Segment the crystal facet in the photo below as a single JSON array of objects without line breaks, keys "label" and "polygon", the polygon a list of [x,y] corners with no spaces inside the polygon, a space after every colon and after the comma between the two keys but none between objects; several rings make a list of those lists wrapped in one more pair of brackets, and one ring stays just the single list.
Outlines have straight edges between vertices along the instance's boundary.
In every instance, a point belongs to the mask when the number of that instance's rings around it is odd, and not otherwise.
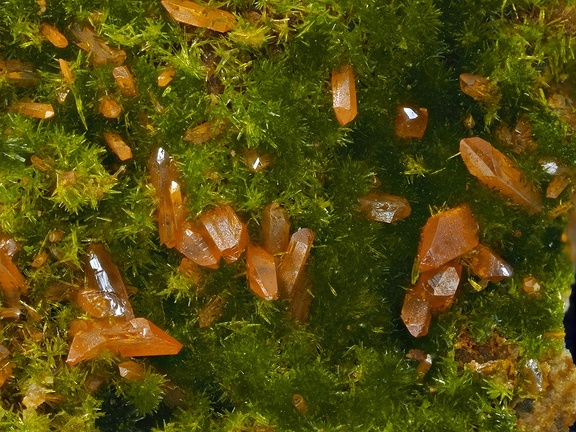
[{"label": "crystal facet", "polygon": [[131,149],[125,142],[120,135],[115,133],[105,132],[103,135],[105,140],[109,147],[118,157],[122,161],[130,159],[133,157]]},{"label": "crystal facet", "polygon": [[466,73],[462,73],[459,78],[462,92],[480,102],[486,102],[492,99],[493,95],[493,85],[489,80],[481,76]]},{"label": "crystal facet", "polygon": [[467,259],[470,263],[470,269],[478,276],[483,279],[496,282],[513,275],[513,270],[510,265],[489,248],[481,244],[479,244],[474,250],[469,253]]},{"label": "crystal facet", "polygon": [[554,199],[558,197],[566,188],[571,182],[570,176],[564,174],[560,174],[555,176],[552,181],[548,184],[546,192],[546,197]]},{"label": "crystal facet", "polygon": [[168,67],[162,71],[158,76],[157,79],[157,83],[159,87],[165,87],[172,81],[176,71],[173,67]]},{"label": "crystal facet", "polygon": [[48,119],[54,117],[55,113],[54,109],[51,104],[44,103],[26,102],[14,102],[8,108],[13,111],[28,117],[36,118],[41,119]]},{"label": "crystal facet", "polygon": [[200,221],[203,226],[227,263],[232,263],[238,259],[246,247],[249,239],[247,229],[236,213],[230,206],[224,205],[215,208],[200,215]]},{"label": "crystal facet", "polygon": [[343,65],[340,70],[332,72],[331,81],[333,104],[333,108],[338,122],[343,126],[351,122],[357,116],[357,103],[355,82],[353,68],[349,65]]},{"label": "crystal facet", "polygon": [[221,255],[220,250],[214,245],[212,241],[202,228],[188,221],[186,221],[176,235],[176,241],[175,248],[186,257],[198,265],[215,269],[218,268]]},{"label": "crystal facet", "polygon": [[132,74],[127,66],[122,65],[115,67],[112,71],[113,76],[119,89],[121,93],[124,97],[134,97],[138,95],[138,93],[134,79]]},{"label": "crystal facet", "polygon": [[244,160],[250,171],[255,172],[261,172],[267,169],[271,164],[271,160],[269,156],[259,154],[255,149],[249,149],[244,155]]},{"label": "crystal facet", "polygon": [[246,262],[247,268],[247,277],[251,290],[260,297],[266,300],[274,300],[278,298],[278,288],[275,262],[274,257],[263,248],[258,246],[248,245]]},{"label": "crystal facet", "polygon": [[121,377],[125,378],[126,380],[135,381],[142,381],[145,376],[145,369],[143,365],[130,360],[131,361],[125,361],[118,364],[119,373]]},{"label": "crystal facet", "polygon": [[407,218],[411,212],[411,208],[407,200],[401,197],[380,193],[372,192],[360,198],[360,205],[361,209],[366,215],[368,219],[379,222],[392,223]]},{"label": "crystal facet", "polygon": [[231,30],[236,25],[236,18],[228,12],[220,9],[213,9],[202,6],[194,2],[187,0],[162,0],[161,3],[170,15],[177,21],[186,24],[209,29],[223,33]]},{"label": "crystal facet", "polygon": [[536,295],[540,292],[541,288],[541,284],[540,283],[536,278],[532,276],[528,276],[523,279],[523,289],[527,294],[532,295]]},{"label": "crystal facet", "polygon": [[297,231],[292,235],[286,252],[282,257],[277,271],[278,277],[278,284],[281,298],[286,299],[292,299],[295,290],[304,280],[303,276],[308,257],[310,253],[315,236],[314,232],[306,227]]},{"label": "crystal facet", "polygon": [[64,48],[68,46],[68,41],[66,37],[55,27],[46,23],[43,23],[40,28],[42,35],[51,43],[58,48]]},{"label": "crystal facet", "polygon": [[431,312],[442,312],[448,309],[452,305],[461,280],[462,265],[453,261],[437,269],[422,273],[419,278],[416,284],[421,284],[427,295],[430,306]]},{"label": "crystal facet", "polygon": [[428,297],[421,284],[417,284],[406,292],[401,313],[401,317],[406,327],[412,336],[417,337],[425,336],[428,332],[429,327],[432,315],[431,309]]},{"label": "crystal facet", "polygon": [[532,213],[536,213],[542,209],[542,203],[540,197],[533,187],[526,182],[523,175],[515,163],[492,146],[489,142],[477,137],[461,139],[460,144],[460,154],[470,173],[476,177],[487,186],[498,190],[518,204],[522,205]]},{"label": "crystal facet", "polygon": [[20,294],[26,292],[25,280],[23,275],[12,261],[11,257],[7,254],[5,250],[0,249],[0,288],[4,295],[4,299],[8,308],[18,308],[20,305]]},{"label": "crystal facet", "polygon": [[182,140],[190,142],[194,144],[202,144],[210,140],[221,132],[224,125],[216,126],[214,122],[204,122],[190,129],[186,130]]},{"label": "crystal facet", "polygon": [[421,139],[423,136],[427,127],[428,117],[428,110],[425,108],[421,108],[410,106],[399,106],[397,109],[397,113],[395,119],[395,129],[396,135],[402,138],[414,138]]},{"label": "crystal facet", "polygon": [[36,73],[32,64],[15,59],[7,60],[0,59],[0,74],[8,83],[12,83],[18,86],[25,87],[36,85],[39,81],[39,75]]},{"label": "crystal facet", "polygon": [[114,100],[108,97],[105,97],[100,100],[99,105],[99,113],[107,118],[113,119],[118,118],[122,110],[122,108],[120,104]]},{"label": "crystal facet", "polygon": [[108,63],[116,65],[120,65],[126,60],[126,52],[122,50],[112,48],[102,39],[96,36],[94,30],[87,26],[81,28],[78,26],[73,26],[72,32],[78,41],[77,45],[82,49],[90,54],[90,61],[95,66],[100,66]]},{"label": "crystal facet", "polygon": [[478,224],[468,205],[462,205],[457,207],[441,212],[429,218],[422,231],[418,252],[418,258],[419,268],[421,272],[431,270],[439,267],[469,251],[478,245]]}]

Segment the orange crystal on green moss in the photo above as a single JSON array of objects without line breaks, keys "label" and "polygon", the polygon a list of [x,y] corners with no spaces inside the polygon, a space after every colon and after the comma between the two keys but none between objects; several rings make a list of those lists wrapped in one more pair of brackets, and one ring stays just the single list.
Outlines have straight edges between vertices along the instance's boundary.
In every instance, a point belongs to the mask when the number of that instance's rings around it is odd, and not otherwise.
[{"label": "orange crystal on green moss", "polygon": [[99,66],[107,64],[121,65],[126,60],[126,52],[122,50],[112,48],[102,39],[96,36],[94,30],[87,26],[81,28],[78,26],[74,26],[71,31],[78,41],[77,45],[82,49],[90,54],[90,61],[95,66]]},{"label": "orange crystal on green moss", "polygon": [[122,65],[115,67],[112,71],[113,76],[120,91],[123,96],[128,97],[134,97],[138,95],[138,93],[134,79],[132,74],[127,66]]},{"label": "orange crystal on green moss", "polygon": [[453,261],[437,269],[422,273],[419,278],[416,284],[421,284],[427,295],[430,307],[432,313],[445,311],[451,306],[454,301],[461,279],[462,265],[457,262]]},{"label": "orange crystal on green moss", "polygon": [[220,251],[214,244],[204,230],[191,222],[186,221],[176,234],[176,241],[175,248],[186,257],[198,265],[215,269],[218,268],[220,259],[222,255]]},{"label": "orange crystal on green moss", "polygon": [[292,235],[286,252],[282,257],[277,270],[279,291],[282,299],[292,299],[294,292],[304,281],[304,273],[306,265],[312,246],[315,236],[314,232],[306,227],[297,231]]},{"label": "orange crystal on green moss", "polygon": [[278,203],[274,202],[267,206],[263,212],[262,225],[262,232],[264,247],[270,254],[275,255],[286,251],[290,240],[290,222],[283,208]]},{"label": "orange crystal on green moss", "polygon": [[40,28],[42,35],[53,45],[58,48],[64,48],[68,46],[68,41],[66,37],[55,27],[46,23],[43,23]]},{"label": "orange crystal on green moss", "polygon": [[410,334],[415,337],[419,337],[424,336],[428,333],[429,327],[431,321],[432,313],[428,297],[421,283],[409,289],[406,293],[401,313],[401,318]]},{"label": "orange crystal on green moss", "polygon": [[333,108],[338,122],[343,126],[351,122],[357,116],[357,103],[355,82],[353,68],[349,65],[343,65],[340,69],[332,72],[331,78],[331,82],[333,102]]},{"label": "orange crystal on green moss", "polygon": [[229,12],[219,9],[212,9],[187,0],[162,0],[161,3],[170,15],[177,21],[186,24],[209,29],[223,33],[231,30],[236,25],[236,18]]},{"label": "orange crystal on green moss", "polygon": [[305,269],[303,273],[299,278],[299,281],[296,285],[293,292],[289,308],[289,314],[290,318],[301,323],[305,323],[308,321],[310,314],[310,308],[312,300],[311,287],[311,283]]},{"label": "orange crystal on green moss", "polygon": [[141,364],[135,362],[131,360],[125,361],[118,364],[119,375],[127,380],[134,381],[142,381],[145,376],[145,367]]},{"label": "orange crystal on green moss", "polygon": [[157,83],[159,87],[165,87],[172,81],[176,71],[173,67],[168,67],[162,71],[158,76],[157,79]]},{"label": "orange crystal on green moss", "polygon": [[462,205],[457,207],[441,212],[429,218],[422,231],[421,238],[418,250],[418,260],[419,268],[421,272],[435,269],[462,255],[477,246],[478,242],[478,224],[468,205]]},{"label": "orange crystal on green moss", "polygon": [[48,119],[54,117],[55,113],[54,109],[51,104],[44,103],[28,102],[13,102],[9,107],[9,109],[22,115],[29,117],[41,119]]},{"label": "orange crystal on green moss", "polygon": [[0,76],[4,77],[8,83],[12,83],[18,86],[25,87],[36,85],[39,81],[39,77],[31,63],[21,61],[16,59],[4,60],[0,58]]},{"label": "orange crystal on green moss", "polygon": [[274,257],[263,248],[258,246],[248,245],[247,250],[246,262],[247,268],[247,277],[251,290],[260,297],[266,300],[274,300],[278,298],[278,288],[275,262]]},{"label": "orange crystal on green moss", "polygon": [[488,102],[493,98],[494,88],[491,82],[487,79],[478,75],[464,73],[459,76],[460,86],[462,92],[480,102]]},{"label": "orange crystal on green moss", "polygon": [[240,219],[234,210],[228,205],[216,207],[200,215],[200,222],[219,251],[227,263],[235,262],[240,256],[246,247],[249,241],[248,232],[246,226]]},{"label": "orange crystal on green moss", "polygon": [[122,138],[119,134],[115,133],[108,132],[104,132],[103,136],[108,146],[117,156],[121,161],[124,161],[132,158],[133,156],[131,149]]},{"label": "orange crystal on green moss", "polygon": [[182,349],[182,344],[149,321],[144,318],[136,318],[126,321],[121,319],[85,321],[71,329],[73,337],[66,363],[72,365],[93,358],[106,351],[126,357],[156,356],[177,354]]},{"label": "orange crystal on green moss", "polygon": [[0,287],[3,293],[6,306],[10,308],[18,308],[20,305],[20,294],[27,291],[24,277],[5,250],[0,249]]},{"label": "orange crystal on green moss", "polygon": [[366,215],[368,219],[379,222],[392,223],[407,218],[411,213],[411,208],[408,202],[405,198],[382,193],[377,193],[370,193],[360,198],[360,208]]},{"label": "orange crystal on green moss", "polygon": [[501,281],[504,278],[512,276],[514,269],[491,249],[481,244],[479,244],[469,255],[468,260],[470,263],[470,269],[478,276],[483,279],[495,282]]},{"label": "orange crystal on green moss", "polygon": [[426,108],[422,108],[410,106],[399,106],[397,109],[397,113],[395,119],[395,134],[401,138],[414,138],[421,139],[423,136],[427,127],[428,117],[428,111]]}]

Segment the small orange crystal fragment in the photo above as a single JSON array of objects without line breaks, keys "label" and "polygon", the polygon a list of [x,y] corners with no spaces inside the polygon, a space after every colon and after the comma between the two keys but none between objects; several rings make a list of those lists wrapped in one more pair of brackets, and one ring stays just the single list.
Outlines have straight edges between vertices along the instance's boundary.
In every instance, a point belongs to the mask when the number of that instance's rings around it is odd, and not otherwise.
[{"label": "small orange crystal fragment", "polygon": [[277,202],[273,202],[264,209],[262,221],[262,231],[264,247],[270,254],[275,255],[286,251],[290,240],[290,222],[284,210]]},{"label": "small orange crystal fragment", "polygon": [[32,263],[31,264],[32,267],[36,268],[40,267],[44,264],[48,257],[48,253],[46,251],[42,251],[42,252],[36,255]]},{"label": "small orange crystal fragment", "polygon": [[248,245],[247,250],[247,257],[246,261],[247,269],[247,277],[251,290],[260,297],[266,300],[274,300],[278,298],[278,289],[276,273],[276,269],[274,257],[263,248],[258,246]]},{"label": "small orange crystal fragment", "polygon": [[131,381],[142,381],[145,376],[145,369],[143,365],[135,362],[131,360],[125,361],[118,364],[119,373],[121,377]]},{"label": "small orange crystal fragment", "polygon": [[35,85],[39,83],[39,75],[36,73],[32,64],[15,59],[7,60],[0,59],[0,75],[4,76],[8,82],[24,87]]},{"label": "small orange crystal fragment", "polygon": [[249,240],[246,226],[239,218],[235,211],[229,205],[223,205],[201,214],[200,221],[203,226],[227,263],[231,263],[236,261],[247,246]]},{"label": "small orange crystal fragment", "polygon": [[462,265],[456,262],[451,262],[438,269],[422,273],[419,278],[416,284],[421,284],[428,296],[431,312],[442,312],[448,309],[452,304],[455,298],[457,290],[460,284],[461,279]]},{"label": "small orange crystal fragment", "polygon": [[131,149],[125,142],[119,134],[106,132],[103,135],[105,140],[110,148],[118,157],[122,161],[124,161],[132,158],[132,153]]},{"label": "small orange crystal fragment", "polygon": [[68,46],[68,41],[66,37],[55,27],[44,22],[41,26],[40,30],[43,36],[51,43],[58,48],[64,48]]},{"label": "small orange crystal fragment", "polygon": [[109,63],[116,65],[120,65],[126,60],[126,53],[122,50],[112,48],[102,39],[96,36],[94,30],[87,26],[81,28],[78,26],[74,26],[71,31],[79,42],[77,44],[79,47],[90,54],[90,60],[93,65],[97,66]]},{"label": "small orange crystal fragment", "polygon": [[122,110],[121,105],[114,100],[108,97],[105,97],[100,100],[99,105],[99,113],[107,118],[113,119],[118,118]]},{"label": "small orange crystal fragment", "polygon": [[20,294],[26,292],[27,290],[24,277],[4,249],[0,249],[0,288],[3,292],[5,301],[8,307],[14,307],[18,308],[20,305]]},{"label": "small orange crystal fragment", "polygon": [[263,155],[258,154],[255,149],[249,149],[244,155],[244,160],[249,169],[253,172],[262,172],[271,165],[271,160],[269,156]]},{"label": "small orange crystal fragment", "polygon": [[201,228],[190,222],[186,221],[176,235],[176,241],[175,248],[186,257],[198,265],[215,269],[218,268],[221,255],[220,251],[213,243],[207,234]]},{"label": "small orange crystal fragment", "polygon": [[210,122],[205,122],[185,131],[183,138],[184,141],[190,142],[194,144],[202,144],[210,140],[215,136],[219,134],[223,130],[224,126],[223,124],[217,126],[214,122],[208,121]]},{"label": "small orange crystal fragment", "polygon": [[494,89],[492,83],[487,79],[481,76],[466,73],[462,73],[459,78],[461,91],[475,100],[481,102],[487,102],[493,98]]},{"label": "small orange crystal fragment", "polygon": [[539,293],[541,289],[541,287],[540,283],[536,278],[532,276],[528,276],[523,279],[523,289],[527,294],[531,295],[535,295]]},{"label": "small orange crystal fragment", "polygon": [[103,352],[108,351],[126,357],[134,357],[168,355],[175,355],[182,349],[182,344],[149,321],[144,318],[135,318],[128,321],[120,319],[87,321],[81,326],[77,326],[74,330],[74,334],[66,362],[67,364],[72,365],[95,357]]},{"label": "small orange crystal fragment", "polygon": [[553,179],[548,185],[546,192],[546,197],[554,199],[558,197],[571,182],[571,178],[567,175],[561,174],[560,175],[556,175]]},{"label": "small orange crystal fragment", "polygon": [[428,111],[426,108],[422,108],[410,106],[399,106],[397,109],[397,114],[395,118],[395,134],[401,138],[414,138],[421,139],[423,136],[427,127],[428,117]]},{"label": "small orange crystal fragment", "polygon": [[535,190],[533,186],[528,184],[525,180],[523,175],[515,163],[496,149],[488,142],[478,137],[461,139],[460,144],[460,154],[470,173],[476,177],[487,186],[498,190],[518,204],[522,205],[532,213],[539,212],[542,208],[541,198]]},{"label": "small orange crystal fragment", "polygon": [[297,231],[292,235],[286,252],[282,257],[277,271],[278,279],[278,284],[281,298],[286,299],[292,299],[295,289],[304,282],[304,272],[308,257],[310,253],[315,236],[314,232],[306,227]]},{"label": "small orange crystal fragment", "polygon": [[294,394],[292,397],[292,403],[294,407],[298,412],[299,414],[304,415],[307,413],[308,409],[307,403],[303,396],[300,394]]},{"label": "small orange crystal fragment", "polygon": [[200,281],[201,273],[196,263],[187,257],[183,257],[177,269],[185,276],[192,281],[195,286]]},{"label": "small orange crystal fragment", "polygon": [[333,103],[333,108],[338,122],[343,126],[351,122],[357,116],[357,103],[355,82],[353,68],[348,64],[342,66],[340,70],[336,71],[337,70],[332,71],[331,80]]},{"label": "small orange crystal fragment", "polygon": [[406,327],[412,336],[417,337],[425,336],[428,332],[429,327],[431,320],[432,314],[428,297],[421,284],[417,284],[406,292],[402,309],[401,317]]},{"label": "small orange crystal fragment", "polygon": [[122,317],[128,320],[134,318],[134,313],[131,306],[126,288],[118,267],[113,263],[109,253],[102,244],[91,244],[87,250],[87,254],[85,258],[84,266],[87,287],[79,292],[77,296],[77,300],[81,308],[95,318],[112,317]]},{"label": "small orange crystal fragment", "polygon": [[186,24],[209,29],[223,33],[232,29],[236,23],[236,18],[229,12],[219,9],[213,9],[202,6],[194,2],[186,0],[162,0],[161,3],[170,15],[177,21]]},{"label": "small orange crystal fragment", "polygon": [[127,66],[116,66],[112,71],[112,73],[117,85],[119,88],[122,95],[126,97],[134,97],[138,95],[138,93],[134,79],[132,74]]},{"label": "small orange crystal fragment", "polygon": [[479,243],[478,246],[469,254],[470,268],[476,275],[483,279],[496,282],[513,275],[513,268],[493,251],[489,248]]},{"label": "small orange crystal fragment", "polygon": [[176,71],[173,67],[168,67],[162,71],[158,76],[157,79],[157,83],[159,87],[165,87],[172,81]]},{"label": "small orange crystal fragment", "polygon": [[418,260],[420,272],[423,272],[437,268],[473,249],[478,243],[478,224],[468,205],[466,204],[441,212],[429,218],[422,231],[421,238],[418,250]]},{"label": "small orange crystal fragment", "polygon": [[392,223],[407,218],[411,213],[411,208],[408,202],[405,198],[386,194],[372,192],[360,198],[360,208],[366,215],[368,219],[379,222]]},{"label": "small orange crystal fragment", "polygon": [[8,108],[13,111],[28,117],[36,118],[41,119],[47,119],[52,118],[55,114],[54,109],[51,104],[30,102],[14,102]]},{"label": "small orange crystal fragment", "polygon": [[67,61],[63,59],[58,59],[60,68],[65,81],[68,84],[72,84],[74,81],[73,75]]}]

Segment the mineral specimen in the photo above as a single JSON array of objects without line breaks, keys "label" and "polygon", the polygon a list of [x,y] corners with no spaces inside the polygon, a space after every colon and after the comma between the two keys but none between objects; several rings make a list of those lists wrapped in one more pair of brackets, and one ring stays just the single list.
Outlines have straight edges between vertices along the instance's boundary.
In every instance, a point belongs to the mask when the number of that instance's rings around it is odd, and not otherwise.
[{"label": "mineral specimen", "polygon": [[175,248],[186,257],[198,265],[215,269],[218,268],[220,259],[222,254],[202,228],[191,222],[186,221],[176,234],[175,241]]},{"label": "mineral specimen", "polygon": [[144,366],[140,364],[130,360],[129,361],[125,361],[118,364],[118,368],[120,376],[128,380],[133,381],[140,381],[144,379],[145,375],[145,370]]},{"label": "mineral specimen", "polygon": [[527,294],[531,295],[535,295],[539,293],[541,289],[541,287],[540,283],[535,277],[531,276],[528,276],[523,279],[523,289]]},{"label": "mineral specimen", "polygon": [[460,144],[460,154],[470,173],[476,177],[483,183],[489,187],[497,189],[517,203],[523,206],[532,213],[539,212],[542,208],[541,198],[532,185],[527,183],[523,175],[515,163],[496,149],[488,142],[478,137],[461,139]]},{"label": "mineral specimen", "polygon": [[487,79],[482,76],[464,73],[459,76],[460,86],[462,92],[479,102],[488,102],[493,98],[494,88],[492,83]]},{"label": "mineral specimen", "polygon": [[473,249],[478,243],[478,224],[468,205],[466,204],[441,212],[429,218],[422,230],[417,259],[420,271],[423,272],[437,268]]},{"label": "mineral specimen", "polygon": [[512,276],[513,272],[512,267],[492,250],[481,244],[479,244],[474,250],[470,252],[466,258],[470,263],[470,269],[478,276],[483,279],[496,282],[500,281],[505,278]]},{"label": "mineral specimen", "polygon": [[309,320],[311,301],[312,303],[311,283],[305,268],[303,272],[294,288],[289,307],[289,317],[294,320],[301,323],[305,323]]},{"label": "mineral specimen", "polygon": [[116,66],[112,71],[113,76],[120,91],[123,96],[128,97],[134,97],[138,95],[138,91],[132,74],[127,66]]},{"label": "mineral specimen", "polygon": [[36,118],[41,119],[48,119],[54,117],[55,113],[54,109],[51,104],[44,103],[28,102],[14,102],[8,108],[13,111],[28,117]]},{"label": "mineral specimen", "polygon": [[247,277],[251,290],[260,297],[266,300],[274,300],[278,298],[278,288],[275,261],[273,256],[263,248],[258,246],[248,245],[246,258],[247,272]]},{"label": "mineral specimen", "polygon": [[66,37],[55,27],[46,23],[43,23],[40,28],[42,35],[51,43],[58,48],[64,48],[68,46],[68,41]]},{"label": "mineral specimen", "polygon": [[282,257],[277,270],[279,291],[281,299],[292,299],[294,292],[298,286],[302,284],[304,280],[303,276],[308,257],[310,253],[315,236],[314,232],[306,227],[297,231],[292,235],[286,252]]},{"label": "mineral specimen", "polygon": [[7,380],[11,377],[13,369],[13,364],[9,357],[10,353],[9,349],[4,346],[5,345],[0,345],[0,387],[2,387]]},{"label": "mineral specimen", "polygon": [[213,9],[202,6],[194,2],[186,0],[162,0],[161,3],[170,15],[177,21],[186,24],[209,29],[223,33],[231,30],[236,25],[236,18],[228,12],[220,9]]},{"label": "mineral specimen", "polygon": [[116,154],[121,161],[124,161],[132,158],[132,153],[131,149],[125,142],[119,134],[115,133],[108,132],[104,132],[103,136],[110,149]]},{"label": "mineral specimen", "polygon": [[401,317],[406,327],[412,336],[417,337],[425,336],[428,332],[432,314],[428,297],[421,284],[417,284],[406,292],[401,313]]},{"label": "mineral specimen", "polygon": [[190,129],[186,130],[182,140],[190,142],[194,144],[202,144],[210,140],[221,132],[223,126],[216,126],[214,122],[204,122]]},{"label": "mineral specimen", "polygon": [[335,70],[332,72],[331,81],[333,104],[333,108],[338,122],[343,126],[351,122],[357,116],[357,103],[355,82],[353,68],[349,65],[343,65],[339,70]]},{"label": "mineral specimen", "polygon": [[259,155],[255,149],[249,149],[244,155],[244,160],[250,171],[255,172],[262,172],[271,165],[271,161],[269,157],[265,155]]},{"label": "mineral specimen", "polygon": [[454,261],[445,265],[438,269],[422,273],[419,278],[416,284],[421,284],[423,288],[426,292],[432,313],[445,311],[452,305],[461,280],[462,265]]},{"label": "mineral specimen", "polygon": [[122,110],[122,108],[120,104],[111,98],[105,97],[100,100],[99,105],[99,113],[103,115],[104,117],[112,119],[118,118]]},{"label": "mineral specimen", "polygon": [[7,236],[1,235],[0,236],[0,250],[4,252],[10,257],[14,256],[15,253],[20,249],[18,243],[12,238]]},{"label": "mineral specimen", "polygon": [[566,188],[571,183],[571,179],[569,175],[561,174],[555,176],[552,181],[548,185],[546,191],[546,197],[554,199],[558,197]]},{"label": "mineral specimen", "polygon": [[32,64],[15,59],[7,60],[0,59],[0,76],[6,79],[7,82],[15,84],[18,86],[25,87],[36,85],[39,81],[39,75],[36,73]]},{"label": "mineral specimen", "polygon": [[423,136],[427,127],[428,117],[428,111],[426,108],[422,108],[411,106],[399,106],[397,109],[397,113],[395,119],[395,134],[401,138],[414,138],[421,139]]},{"label": "mineral specimen", "polygon": [[240,219],[234,210],[229,205],[223,205],[202,213],[199,218],[200,222],[206,231],[226,262],[231,263],[238,259],[246,247],[249,240],[246,226]]},{"label": "mineral specimen", "polygon": [[59,65],[62,75],[64,79],[67,84],[72,84],[74,81],[73,75],[67,61],[63,59],[58,59]]},{"label": "mineral specimen", "polygon": [[112,48],[102,39],[96,36],[94,30],[87,26],[81,27],[76,25],[72,27],[72,32],[78,41],[77,45],[82,49],[90,54],[90,60],[93,65],[98,66],[104,65],[109,63],[115,65],[120,65],[126,60],[126,52],[122,50]]},{"label": "mineral specimen", "polygon": [[162,71],[158,76],[157,79],[157,83],[159,87],[166,87],[172,80],[176,72],[174,68],[170,67],[168,67]]},{"label": "mineral specimen", "polygon": [[226,299],[223,295],[216,295],[209,300],[198,312],[198,322],[200,328],[205,328],[210,327],[212,323],[222,315]]},{"label": "mineral specimen", "polygon": [[392,223],[407,218],[411,212],[411,208],[408,202],[405,198],[382,193],[372,192],[360,198],[360,208],[366,215],[368,219],[379,222]]},{"label": "mineral specimen", "polygon": [[262,232],[264,247],[270,254],[275,255],[286,251],[290,240],[290,222],[283,208],[278,203],[273,202],[264,209],[262,221]]},{"label": "mineral specimen", "polygon": [[34,257],[34,259],[30,265],[34,268],[38,268],[42,266],[46,261],[48,257],[48,253],[46,251],[42,251]]},{"label": "mineral specimen", "polygon": [[0,249],[0,289],[2,290],[7,307],[20,307],[20,294],[27,291],[24,277],[16,266],[12,261],[11,257],[7,254],[5,250]]}]

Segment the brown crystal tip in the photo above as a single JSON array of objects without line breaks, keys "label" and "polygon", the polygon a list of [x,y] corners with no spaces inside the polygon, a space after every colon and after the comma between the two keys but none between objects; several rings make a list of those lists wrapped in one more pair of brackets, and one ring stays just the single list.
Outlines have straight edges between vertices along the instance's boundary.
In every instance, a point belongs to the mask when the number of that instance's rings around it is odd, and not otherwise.
[{"label": "brown crystal tip", "polygon": [[425,108],[421,108],[410,106],[399,106],[397,109],[397,114],[395,118],[395,134],[401,138],[412,138],[421,139],[423,136],[427,127],[428,119],[428,110]]},{"label": "brown crystal tip", "polygon": [[464,73],[459,76],[460,87],[462,92],[479,102],[488,102],[493,99],[495,90],[493,84],[487,79],[479,75]]},{"label": "brown crystal tip", "polygon": [[44,103],[26,102],[13,102],[9,107],[10,110],[18,113],[25,116],[34,118],[43,119],[48,119],[54,117],[55,113],[54,109],[51,104]]},{"label": "brown crystal tip", "polygon": [[223,33],[230,31],[236,24],[236,18],[229,12],[219,9],[213,9],[202,6],[194,2],[186,0],[162,0],[161,3],[172,18],[179,22],[197,27],[206,28]]},{"label": "brown crystal tip", "polygon": [[248,244],[249,240],[248,234],[246,226],[240,219],[234,210],[227,205],[215,207],[215,208],[209,211],[202,213],[200,217],[200,222],[206,231],[226,262],[229,263],[235,262],[240,256]]},{"label": "brown crystal tip", "polygon": [[523,174],[514,162],[492,146],[490,143],[478,137],[464,138],[460,142],[460,154],[469,172],[487,186],[498,190],[518,204],[524,207],[531,213],[538,213],[542,208],[542,202],[540,197],[533,186],[526,181]]},{"label": "brown crystal tip", "polygon": [[340,70],[333,71],[331,77],[331,82],[333,101],[333,108],[338,122],[343,126],[351,122],[357,116],[357,103],[355,82],[354,73],[352,67],[346,64],[342,66]]}]

